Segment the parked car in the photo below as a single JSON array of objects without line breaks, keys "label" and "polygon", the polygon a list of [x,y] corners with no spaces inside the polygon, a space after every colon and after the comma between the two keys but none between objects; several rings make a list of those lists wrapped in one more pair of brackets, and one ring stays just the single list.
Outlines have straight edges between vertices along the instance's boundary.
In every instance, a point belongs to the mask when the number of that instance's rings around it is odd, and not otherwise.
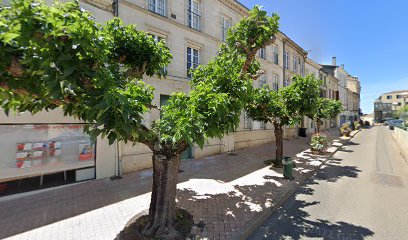
[{"label": "parked car", "polygon": [[396,126],[400,127],[403,126],[404,121],[399,119],[392,119],[394,120],[390,120],[386,121],[388,122],[388,125],[392,126]]},{"label": "parked car", "polygon": [[392,118],[386,118],[384,119],[383,120],[383,125],[385,126],[389,125],[389,121],[394,119]]}]

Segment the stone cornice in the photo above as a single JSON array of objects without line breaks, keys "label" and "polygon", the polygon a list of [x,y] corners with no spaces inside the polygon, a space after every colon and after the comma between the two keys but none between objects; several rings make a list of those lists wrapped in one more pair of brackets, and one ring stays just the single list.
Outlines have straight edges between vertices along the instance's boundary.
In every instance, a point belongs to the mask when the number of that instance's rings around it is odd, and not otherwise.
[{"label": "stone cornice", "polygon": [[306,58],[306,63],[307,63],[312,66],[318,69],[319,71],[322,67],[322,66],[311,59],[310,58]]},{"label": "stone cornice", "polygon": [[280,34],[283,36],[282,39],[285,43],[286,44],[287,44],[301,53],[302,53],[304,58],[307,58],[308,52],[307,52],[301,47],[286,35],[282,32],[280,30]]},{"label": "stone cornice", "polygon": [[89,4],[93,6],[109,12],[112,12],[112,1],[110,0],[82,0],[80,1]]},{"label": "stone cornice", "polygon": [[240,3],[238,1],[234,0],[218,0],[220,3],[225,5],[231,9],[244,16],[247,16],[248,14],[248,9]]}]

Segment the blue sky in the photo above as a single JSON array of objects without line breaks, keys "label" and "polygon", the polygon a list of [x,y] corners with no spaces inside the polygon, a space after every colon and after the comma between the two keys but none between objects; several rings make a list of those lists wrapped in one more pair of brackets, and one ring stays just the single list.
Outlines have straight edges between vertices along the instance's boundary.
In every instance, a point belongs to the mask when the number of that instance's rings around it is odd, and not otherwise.
[{"label": "blue sky", "polygon": [[383,93],[395,90],[408,90],[408,0],[402,0],[281,0],[240,0],[244,5],[250,8],[257,4],[262,5],[269,13],[276,12],[281,16],[280,26],[281,30],[306,50],[311,50],[309,57],[319,63],[324,64],[330,64],[333,56],[337,56],[337,65],[345,64],[345,69],[352,75],[358,75],[362,85],[361,106],[364,113],[371,113],[373,109],[373,100]]}]

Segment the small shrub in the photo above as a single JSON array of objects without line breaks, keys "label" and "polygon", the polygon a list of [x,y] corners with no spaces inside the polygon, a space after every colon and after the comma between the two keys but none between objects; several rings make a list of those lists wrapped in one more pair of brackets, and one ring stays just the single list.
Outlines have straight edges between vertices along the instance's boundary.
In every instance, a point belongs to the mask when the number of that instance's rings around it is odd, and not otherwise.
[{"label": "small shrub", "polygon": [[327,136],[323,134],[314,134],[311,139],[311,150],[314,151],[318,151],[319,153],[323,153],[325,150],[328,144]]},{"label": "small shrub", "polygon": [[341,126],[340,131],[342,136],[346,136],[349,137],[351,132],[351,129],[349,124],[347,123],[345,123]]},{"label": "small shrub", "polygon": [[359,130],[361,127],[360,123],[357,121],[355,121],[354,124],[354,128],[355,130]]}]

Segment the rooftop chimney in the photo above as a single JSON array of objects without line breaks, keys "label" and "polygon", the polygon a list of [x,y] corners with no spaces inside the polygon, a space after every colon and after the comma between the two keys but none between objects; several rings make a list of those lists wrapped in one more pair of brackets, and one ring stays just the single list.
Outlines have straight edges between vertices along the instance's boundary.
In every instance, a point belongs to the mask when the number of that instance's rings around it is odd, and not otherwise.
[{"label": "rooftop chimney", "polygon": [[332,65],[335,66],[336,66],[336,57],[332,57]]}]

